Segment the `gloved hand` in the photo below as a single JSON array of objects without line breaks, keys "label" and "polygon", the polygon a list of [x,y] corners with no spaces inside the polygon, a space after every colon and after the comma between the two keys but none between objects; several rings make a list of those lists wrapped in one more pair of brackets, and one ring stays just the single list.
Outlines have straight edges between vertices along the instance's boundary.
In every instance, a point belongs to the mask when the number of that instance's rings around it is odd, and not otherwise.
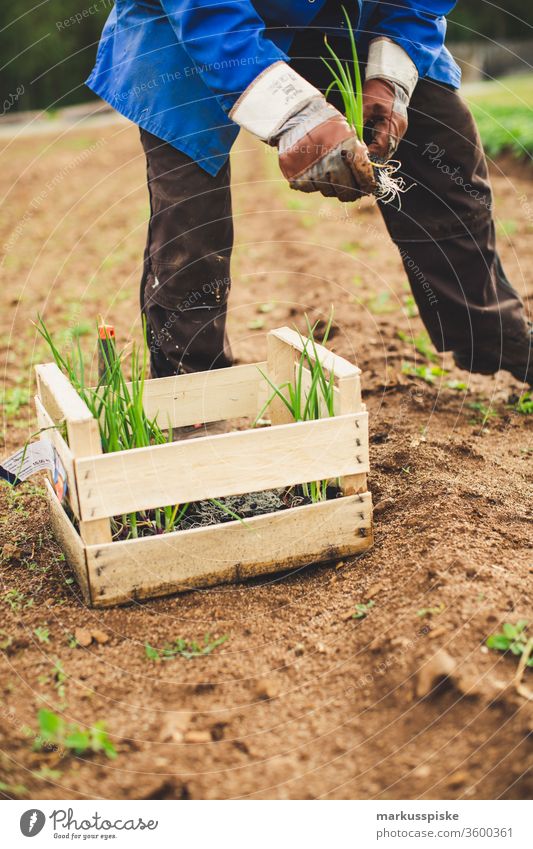
[{"label": "gloved hand", "polygon": [[363,89],[363,120],[364,126],[372,131],[372,140],[368,146],[370,155],[385,161],[391,158],[407,129],[408,124],[407,113],[408,96],[405,90],[397,83],[378,78],[373,78],[364,82]]},{"label": "gloved hand", "polygon": [[396,43],[386,38],[376,38],[370,44],[363,93],[363,121],[365,126],[372,131],[372,140],[368,146],[370,154],[383,160],[387,160],[392,156],[405,133],[408,125],[407,108],[413,91],[418,80],[418,71],[406,51]]},{"label": "gloved hand", "polygon": [[230,112],[230,117],[238,124],[268,143],[278,147],[280,167],[292,188],[307,192],[319,191],[326,196],[337,196],[342,202],[353,201],[365,194],[371,194],[376,186],[366,145],[358,140],[354,132],[340,112],[328,104],[321,93],[285,63],[279,61],[267,69],[246,89]]},{"label": "gloved hand", "polygon": [[342,202],[354,201],[364,195],[371,194],[376,186],[366,145],[358,139],[344,117],[322,97],[314,100],[287,121],[276,136],[281,171],[289,182],[291,188],[305,192],[318,192],[327,197],[335,196]]}]

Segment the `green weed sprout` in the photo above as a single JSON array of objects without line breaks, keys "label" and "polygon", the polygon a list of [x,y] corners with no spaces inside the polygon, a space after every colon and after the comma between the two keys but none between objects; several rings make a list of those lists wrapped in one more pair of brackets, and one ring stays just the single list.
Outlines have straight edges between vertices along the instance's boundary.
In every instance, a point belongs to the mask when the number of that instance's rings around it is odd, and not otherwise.
[{"label": "green weed sprout", "polygon": [[178,656],[180,656],[188,660],[209,655],[217,648],[228,640],[229,636],[225,635],[215,639],[212,639],[210,634],[205,634],[203,644],[195,641],[189,641],[182,638],[176,638],[173,643],[166,643],[161,650],[152,646],[148,643],[145,644],[145,653],[146,659],[158,662],[171,660]]},{"label": "green weed sprout", "polygon": [[[320,361],[314,336],[318,322],[312,325],[307,315],[305,315],[308,334],[306,338],[297,330],[302,347],[294,380],[286,382],[279,386],[275,385],[266,373],[258,369],[273,391],[258,415],[254,424],[260,421],[273,400],[277,398],[284,404],[296,422],[316,420],[326,416],[334,416],[334,375],[331,371],[328,377]],[[328,481],[324,480],[302,484],[303,494],[314,502],[326,500]],[[327,343],[333,320],[333,313],[331,313],[321,342],[322,346]],[[306,372],[310,372],[311,380],[308,390],[306,389]]]},{"label": "green weed sprout", "polygon": [[[342,10],[346,21],[352,55],[351,62],[342,62],[325,37],[325,46],[332,59],[333,64],[322,58],[332,77],[332,81],[326,91],[326,98],[335,87],[339,92],[343,103],[344,113],[347,121],[353,129],[358,139],[363,143],[363,103],[362,80],[353,26],[346,8],[342,5]],[[399,209],[401,205],[401,195],[410,188],[406,186],[403,178],[394,176],[401,166],[400,161],[392,160],[385,162],[373,160],[374,177],[376,182],[375,196],[383,203],[390,203],[397,200]]]},{"label": "green weed sprout", "polygon": [[335,68],[325,59],[323,59],[333,78],[325,93],[326,99],[333,88],[337,87],[342,99],[346,119],[353,128],[359,140],[363,142],[363,107],[362,84],[359,62],[354,33],[349,16],[344,6],[342,8],[347,23],[352,53],[352,70],[348,62],[342,62],[329,44],[326,36],[324,40],[325,45],[335,64]]},{"label": "green weed sprout", "polygon": [[103,753],[110,759],[116,758],[117,752],[107,733],[103,722],[96,722],[92,727],[85,729],[74,724],[68,723],[59,715],[46,709],[41,709],[38,713],[39,732],[34,746],[37,750],[51,746],[80,755],[88,753]]},{"label": "green weed sprout", "polygon": [[502,625],[502,632],[496,633],[489,636],[486,642],[487,647],[493,650],[504,652],[510,652],[514,655],[522,658],[527,650],[527,656],[525,660],[525,665],[529,667],[533,667],[533,657],[531,656],[533,647],[533,638],[528,638],[527,632],[528,624],[527,620],[520,620],[515,624],[507,622]]}]

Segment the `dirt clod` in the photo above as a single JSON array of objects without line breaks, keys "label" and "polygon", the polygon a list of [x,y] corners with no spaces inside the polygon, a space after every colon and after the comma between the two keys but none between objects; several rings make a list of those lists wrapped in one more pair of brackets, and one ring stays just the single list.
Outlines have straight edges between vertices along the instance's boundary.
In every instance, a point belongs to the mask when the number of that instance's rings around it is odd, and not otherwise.
[{"label": "dirt clod", "polygon": [[109,634],[101,630],[96,629],[91,632],[93,638],[98,644],[103,645],[109,642],[110,638]]},{"label": "dirt clod", "polygon": [[84,647],[88,647],[92,643],[93,637],[90,631],[83,628],[76,628],[74,632],[75,639],[80,646]]},{"label": "dirt clod", "polygon": [[386,589],[386,585],[380,581],[370,586],[368,590],[367,589],[364,596],[368,599],[372,599],[380,593]]},{"label": "dirt clod", "polygon": [[440,649],[436,653],[428,662],[424,664],[417,674],[416,685],[416,695],[418,699],[428,696],[441,683],[451,676],[457,666],[456,662],[444,649]]},{"label": "dirt clod", "polygon": [[189,730],[183,735],[183,739],[185,743],[194,744],[203,744],[212,742],[212,737],[210,731],[198,730]]},{"label": "dirt clod", "polygon": [[278,696],[280,688],[278,682],[271,678],[263,678],[258,680],[255,687],[256,697],[261,700],[269,700],[274,699]]}]

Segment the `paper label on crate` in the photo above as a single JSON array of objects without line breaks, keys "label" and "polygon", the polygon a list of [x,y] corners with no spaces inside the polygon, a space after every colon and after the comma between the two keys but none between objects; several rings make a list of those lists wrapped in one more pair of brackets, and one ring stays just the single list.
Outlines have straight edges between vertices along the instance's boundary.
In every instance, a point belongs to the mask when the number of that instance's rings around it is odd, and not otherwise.
[{"label": "paper label on crate", "polygon": [[66,473],[62,463],[50,439],[42,438],[39,442],[31,443],[3,460],[0,465],[0,478],[16,486],[38,472],[45,470],[52,472],[55,491],[61,501],[67,490]]}]

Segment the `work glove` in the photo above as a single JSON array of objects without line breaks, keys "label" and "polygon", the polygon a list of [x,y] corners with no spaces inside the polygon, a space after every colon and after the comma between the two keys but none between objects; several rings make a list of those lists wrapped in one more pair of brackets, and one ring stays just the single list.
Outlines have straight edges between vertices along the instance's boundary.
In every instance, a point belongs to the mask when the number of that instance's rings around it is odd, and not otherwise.
[{"label": "work glove", "polygon": [[418,79],[418,73],[416,67],[406,52],[397,44],[385,38],[377,38],[370,43],[366,73],[363,88],[363,124],[372,135],[367,148],[371,156],[384,161],[390,159],[407,130],[408,123],[407,108],[413,91]]},{"label": "work glove", "polygon": [[372,194],[375,188],[373,169],[365,143],[358,140],[355,133],[341,113],[326,102],[322,94],[284,62],[277,62],[265,71],[246,89],[230,112],[232,120],[269,144],[277,146],[281,171],[289,182],[291,188],[306,192],[320,192],[326,196],[335,196],[343,202],[354,201],[366,194]]}]

